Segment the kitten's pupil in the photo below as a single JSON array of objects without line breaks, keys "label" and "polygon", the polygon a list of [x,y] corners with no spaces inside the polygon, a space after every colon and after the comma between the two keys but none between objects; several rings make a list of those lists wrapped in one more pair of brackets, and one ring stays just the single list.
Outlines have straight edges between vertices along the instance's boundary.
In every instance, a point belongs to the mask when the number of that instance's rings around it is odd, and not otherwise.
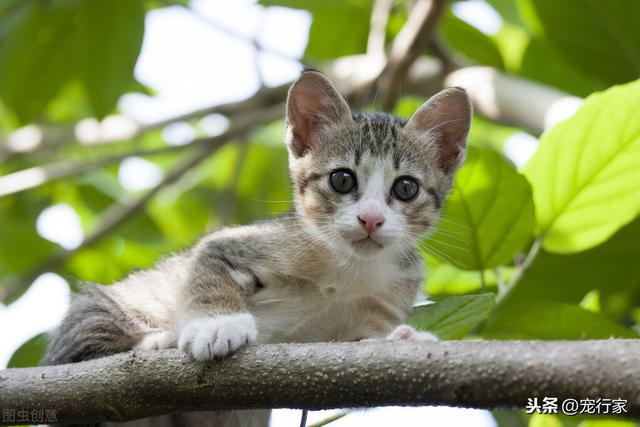
[{"label": "kitten's pupil", "polygon": [[348,193],[352,191],[356,186],[356,182],[355,175],[351,171],[344,169],[334,171],[330,175],[330,185],[336,192],[341,193]]},{"label": "kitten's pupil", "polygon": [[413,179],[409,177],[399,177],[395,182],[392,187],[392,192],[394,196],[398,199],[402,201],[409,201],[413,199],[417,196],[419,188],[417,182]]}]

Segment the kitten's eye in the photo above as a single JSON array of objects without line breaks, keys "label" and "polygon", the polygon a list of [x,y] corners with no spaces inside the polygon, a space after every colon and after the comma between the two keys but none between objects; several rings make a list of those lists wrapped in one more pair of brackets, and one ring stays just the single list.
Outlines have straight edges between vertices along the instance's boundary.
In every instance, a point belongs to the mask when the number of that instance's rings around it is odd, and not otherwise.
[{"label": "kitten's eye", "polygon": [[406,177],[399,177],[394,183],[392,187],[392,192],[395,197],[400,200],[407,202],[414,199],[417,196],[419,187],[417,183],[413,178],[404,176]]},{"label": "kitten's eye", "polygon": [[354,174],[352,171],[345,169],[341,169],[335,171],[331,173],[329,179],[331,187],[338,193],[348,193],[352,191],[356,186],[356,179]]}]

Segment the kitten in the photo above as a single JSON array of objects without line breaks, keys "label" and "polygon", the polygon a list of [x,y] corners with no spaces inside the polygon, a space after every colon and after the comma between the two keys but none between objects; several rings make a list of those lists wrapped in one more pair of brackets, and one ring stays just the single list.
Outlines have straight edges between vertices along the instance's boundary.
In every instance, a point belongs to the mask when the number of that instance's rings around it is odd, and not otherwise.
[{"label": "kitten", "polygon": [[[403,324],[424,281],[423,263],[414,245],[436,221],[455,174],[464,159],[472,109],[464,91],[456,88],[444,90],[423,104],[407,122],[384,113],[353,113],[331,82],[317,71],[305,71],[290,89],[287,102],[286,137],[295,205],[294,212],[281,218],[245,226],[222,229],[204,237],[191,249],[166,259],[150,270],[138,272],[111,286],[88,285],[76,296],[66,317],[57,330],[45,358],[45,364],[70,363],[133,349],[148,350],[177,346],[200,362],[225,356],[246,344],[358,340],[363,338],[426,339],[434,337]],[[240,423],[266,424],[265,416],[254,413]]]}]

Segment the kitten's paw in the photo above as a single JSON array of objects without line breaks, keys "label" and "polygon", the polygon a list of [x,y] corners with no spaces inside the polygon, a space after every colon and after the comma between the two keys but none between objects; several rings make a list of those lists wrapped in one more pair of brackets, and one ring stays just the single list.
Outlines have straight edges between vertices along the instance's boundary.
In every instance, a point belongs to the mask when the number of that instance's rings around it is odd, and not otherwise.
[{"label": "kitten's paw", "polygon": [[255,342],[257,335],[257,330],[253,316],[247,313],[231,314],[201,318],[190,321],[181,331],[178,346],[183,351],[190,354],[195,359],[199,361],[206,361],[218,357],[224,357],[240,348],[241,346]]},{"label": "kitten's paw", "polygon": [[146,335],[134,346],[133,350],[141,350],[145,351],[172,348],[176,347],[176,343],[177,339],[176,333],[172,331],[160,331],[158,332],[153,332]]},{"label": "kitten's paw", "polygon": [[433,334],[429,332],[421,331],[417,331],[412,327],[408,325],[404,324],[395,328],[387,337],[388,340],[401,341],[439,341],[438,337]]}]

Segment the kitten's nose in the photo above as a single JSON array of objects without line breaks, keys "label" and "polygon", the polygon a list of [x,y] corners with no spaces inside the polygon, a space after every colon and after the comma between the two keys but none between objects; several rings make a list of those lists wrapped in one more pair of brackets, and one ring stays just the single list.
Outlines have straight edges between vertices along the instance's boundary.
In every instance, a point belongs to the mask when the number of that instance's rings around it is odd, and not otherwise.
[{"label": "kitten's nose", "polygon": [[376,212],[369,212],[358,215],[358,220],[359,222],[367,232],[368,234],[372,234],[373,232],[384,224],[385,219],[382,213]]}]

